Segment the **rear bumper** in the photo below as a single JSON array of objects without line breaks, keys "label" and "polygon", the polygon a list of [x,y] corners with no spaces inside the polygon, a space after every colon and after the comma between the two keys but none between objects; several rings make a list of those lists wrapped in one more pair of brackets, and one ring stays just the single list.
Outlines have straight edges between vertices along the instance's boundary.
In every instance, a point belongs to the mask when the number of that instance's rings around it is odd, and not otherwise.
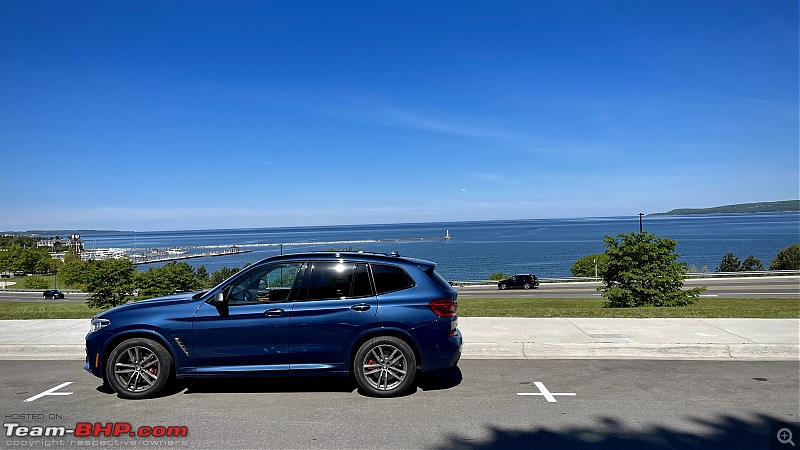
[{"label": "rear bumper", "polygon": [[463,342],[460,330],[456,329],[453,333],[435,341],[429,340],[427,345],[421,345],[420,350],[422,357],[422,371],[429,371],[447,368],[456,364],[460,359]]}]

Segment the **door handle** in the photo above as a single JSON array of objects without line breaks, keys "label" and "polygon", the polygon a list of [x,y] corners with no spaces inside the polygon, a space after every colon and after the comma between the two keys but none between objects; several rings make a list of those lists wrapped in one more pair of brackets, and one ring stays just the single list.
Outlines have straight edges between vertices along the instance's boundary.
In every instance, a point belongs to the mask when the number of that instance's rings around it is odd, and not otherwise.
[{"label": "door handle", "polygon": [[278,308],[274,308],[276,309],[270,309],[264,312],[264,314],[268,317],[277,317],[283,315],[284,311],[285,310]]},{"label": "door handle", "polygon": [[350,309],[355,310],[353,311],[363,312],[368,310],[372,307],[368,304],[362,304],[364,303],[360,304],[357,304],[350,307]]}]

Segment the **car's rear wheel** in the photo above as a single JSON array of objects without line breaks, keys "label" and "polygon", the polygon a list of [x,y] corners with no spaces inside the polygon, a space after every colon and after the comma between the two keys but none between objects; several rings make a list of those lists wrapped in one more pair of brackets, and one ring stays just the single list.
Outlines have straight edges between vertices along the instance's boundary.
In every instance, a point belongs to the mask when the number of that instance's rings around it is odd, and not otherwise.
[{"label": "car's rear wheel", "polygon": [[531,284],[529,283],[525,283],[523,286],[524,290],[525,288],[526,290],[531,288]]},{"label": "car's rear wheel", "polygon": [[400,395],[409,389],[413,383],[416,373],[416,358],[410,346],[404,340],[390,336],[380,336],[369,340],[360,347],[355,356],[353,370],[356,381],[361,389],[369,395],[377,397],[391,397]]},{"label": "car's rear wheel", "polygon": [[106,376],[109,384],[120,397],[131,399],[139,399],[152,397],[156,395],[164,388],[171,374],[173,363],[172,355],[161,344],[153,340],[144,338],[134,338],[122,342],[113,349],[109,357],[106,367]]}]

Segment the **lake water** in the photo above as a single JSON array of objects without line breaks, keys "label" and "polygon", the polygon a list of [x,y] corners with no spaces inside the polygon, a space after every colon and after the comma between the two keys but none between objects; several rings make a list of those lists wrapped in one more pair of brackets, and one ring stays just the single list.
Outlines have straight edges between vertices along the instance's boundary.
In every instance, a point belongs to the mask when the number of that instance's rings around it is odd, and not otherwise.
[{"label": "lake water", "polygon": [[[541,277],[571,277],[569,270],[575,260],[587,255],[604,251],[603,236],[639,231],[639,216],[599,218],[507,220],[495,221],[276,228],[83,234],[86,249],[101,248],[165,248],[210,245],[245,245],[249,244],[444,237],[448,229],[452,239],[448,241],[435,241],[283,246],[284,253],[325,250],[330,247],[341,249],[351,246],[355,249],[379,252],[397,251],[402,255],[436,261],[440,273],[448,280],[466,280],[485,279],[493,272],[516,273],[533,273]],[[658,236],[672,238],[678,242],[679,260],[699,269],[715,270],[725,253],[732,252],[742,260],[751,254],[760,259],[766,269],[780,249],[800,241],[800,213],[752,213],[737,214],[643,217],[643,229]],[[253,247],[250,253],[218,257],[184,260],[195,268],[204,264],[210,273],[223,267],[239,267],[280,253],[279,247]],[[144,270],[155,265],[140,265],[139,269]]]}]

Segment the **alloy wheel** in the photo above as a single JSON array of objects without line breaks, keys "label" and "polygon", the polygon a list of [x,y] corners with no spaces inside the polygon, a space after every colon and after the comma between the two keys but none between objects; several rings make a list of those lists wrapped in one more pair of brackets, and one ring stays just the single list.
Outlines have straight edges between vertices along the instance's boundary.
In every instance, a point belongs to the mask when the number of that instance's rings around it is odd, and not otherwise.
[{"label": "alloy wheel", "polygon": [[374,347],[368,351],[364,358],[362,366],[362,372],[367,382],[374,388],[381,391],[390,391],[398,387],[406,377],[408,368],[408,363],[404,354],[400,349],[390,344],[381,344]]},{"label": "alloy wheel", "polygon": [[118,354],[114,363],[113,375],[122,387],[127,391],[135,393],[143,392],[152,388],[158,381],[161,374],[159,358],[152,350],[142,346],[135,346],[126,349]]}]

